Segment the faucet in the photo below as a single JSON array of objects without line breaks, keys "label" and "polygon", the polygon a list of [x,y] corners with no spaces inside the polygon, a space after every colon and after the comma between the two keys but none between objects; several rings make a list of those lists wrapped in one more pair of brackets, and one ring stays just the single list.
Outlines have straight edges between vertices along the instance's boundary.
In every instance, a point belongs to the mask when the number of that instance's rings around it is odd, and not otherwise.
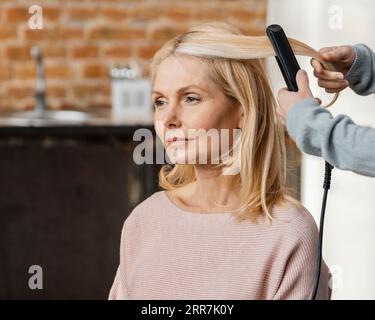
[{"label": "faucet", "polygon": [[37,84],[35,97],[36,101],[35,110],[36,113],[42,113],[46,111],[46,107],[45,86],[45,75],[41,52],[38,46],[33,46],[30,51],[32,58],[36,61],[37,65]]}]

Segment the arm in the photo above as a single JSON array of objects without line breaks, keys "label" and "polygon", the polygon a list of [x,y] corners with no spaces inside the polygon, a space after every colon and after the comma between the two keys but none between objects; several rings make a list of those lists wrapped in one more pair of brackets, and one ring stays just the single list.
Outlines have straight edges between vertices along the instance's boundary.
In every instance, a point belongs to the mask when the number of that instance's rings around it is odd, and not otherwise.
[{"label": "arm", "polygon": [[128,300],[129,298],[126,288],[124,278],[121,274],[122,270],[121,265],[120,265],[117,270],[114,281],[111,288],[109,295],[108,300]]},{"label": "arm", "polygon": [[370,48],[363,44],[359,44],[352,46],[355,51],[355,59],[353,63],[346,76],[346,78],[349,82],[350,88],[360,95],[368,95],[375,92],[375,54]]},{"label": "arm", "polygon": [[[285,251],[289,253],[285,258],[285,263],[282,270],[282,276],[278,287],[273,297],[273,300],[309,300],[312,298],[313,290],[315,284],[318,252],[318,243],[319,233],[314,219],[307,210],[297,212],[298,216],[293,217],[291,223],[286,227],[289,241],[285,241]],[[320,274],[320,278],[317,296],[317,300],[327,300],[331,299],[330,278],[331,274],[327,265],[322,261]]]},{"label": "arm", "polygon": [[350,170],[359,174],[375,177],[375,129],[368,127],[356,125],[348,116],[340,115],[333,118],[330,112],[320,106],[313,97],[301,101],[289,110],[286,123],[289,134],[296,142],[297,146],[307,153],[313,155],[322,157],[331,164],[339,169]]},{"label": "arm", "polygon": [[[300,260],[296,254],[290,257],[290,264],[286,269],[281,283],[273,299],[274,300],[311,300],[316,279],[315,268],[316,270],[316,261],[314,251],[307,251],[311,256],[306,259],[311,262],[309,266],[308,266]],[[330,277],[331,275],[327,265],[322,261],[319,283],[316,300],[331,300],[332,291],[329,285]]]},{"label": "arm", "polygon": [[125,268],[125,255],[124,257],[125,244],[126,228],[126,220],[125,222],[122,231],[121,235],[120,248],[120,263],[116,273],[114,281],[110,290],[110,291],[108,299],[111,300],[126,300],[130,299],[126,285]]}]

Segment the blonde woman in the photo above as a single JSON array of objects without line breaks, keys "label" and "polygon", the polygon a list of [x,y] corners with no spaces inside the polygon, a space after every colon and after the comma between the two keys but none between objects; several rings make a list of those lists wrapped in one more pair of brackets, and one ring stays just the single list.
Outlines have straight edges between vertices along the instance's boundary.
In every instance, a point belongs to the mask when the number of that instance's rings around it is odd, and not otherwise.
[{"label": "blonde woman", "polygon": [[[162,142],[173,165],[164,164],[159,175],[159,184],[164,190],[155,193],[137,206],[126,219],[121,236],[120,263],[108,299],[310,299],[315,279],[318,233],[313,217],[299,202],[288,196],[285,186],[285,151],[283,129],[277,116],[275,101],[260,58],[273,55],[272,46],[265,37],[250,37],[241,34],[240,30],[228,24],[218,22],[202,24],[170,40],[156,53],[150,66],[150,73],[153,91],[152,98],[155,109],[154,117],[156,133]],[[197,129],[222,131],[229,129],[230,148],[221,147],[221,138],[191,134]],[[323,262],[317,299],[330,299],[330,291],[328,283],[329,273],[327,266]],[[293,47],[302,54],[311,54],[307,46],[296,42]],[[226,156],[215,162],[217,151]],[[209,161],[200,161],[203,152]],[[238,167],[234,170],[224,173],[225,169]],[[237,128],[241,135],[233,134]],[[207,144],[207,149],[199,147]]]}]

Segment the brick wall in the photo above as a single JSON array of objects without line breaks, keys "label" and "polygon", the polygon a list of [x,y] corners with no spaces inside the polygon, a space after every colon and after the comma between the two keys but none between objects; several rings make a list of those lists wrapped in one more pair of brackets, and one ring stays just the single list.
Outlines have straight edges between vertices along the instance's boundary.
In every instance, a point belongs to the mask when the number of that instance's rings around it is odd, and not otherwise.
[{"label": "brick wall", "polygon": [[[186,30],[189,26],[213,20],[226,21],[239,27],[248,34],[263,34],[265,25],[266,0],[109,0],[0,0],[0,110],[13,109],[32,109],[34,105],[34,94],[36,82],[36,66],[30,55],[30,46],[37,45],[41,48],[45,64],[48,107],[52,109],[84,109],[92,107],[100,107],[109,108],[111,90],[108,69],[111,65],[126,63],[129,58],[135,58],[144,70],[143,76],[147,76],[147,66],[153,54],[164,42],[173,36]],[[34,4],[40,4],[43,10],[43,29],[29,29],[29,7]]]}]

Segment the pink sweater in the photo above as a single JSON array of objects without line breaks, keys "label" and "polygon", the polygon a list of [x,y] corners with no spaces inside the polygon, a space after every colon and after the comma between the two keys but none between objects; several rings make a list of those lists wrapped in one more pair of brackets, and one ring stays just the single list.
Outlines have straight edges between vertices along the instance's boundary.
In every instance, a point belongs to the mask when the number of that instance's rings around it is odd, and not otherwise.
[{"label": "pink sweater", "polygon": [[[159,191],[141,202],[131,213],[125,221],[122,232],[120,250],[120,263],[108,299],[189,299],[193,300],[204,299],[221,299],[225,300],[238,299],[309,299],[312,293],[315,275],[318,237],[318,230],[313,218],[307,210],[289,209],[275,209],[272,214],[279,220],[271,225],[267,224],[265,218],[260,219],[258,224],[253,224],[248,220],[237,224],[230,213],[195,213],[186,211],[180,208],[170,200],[164,191]],[[327,265],[323,262],[318,297],[320,299],[330,299],[329,272]]]}]

